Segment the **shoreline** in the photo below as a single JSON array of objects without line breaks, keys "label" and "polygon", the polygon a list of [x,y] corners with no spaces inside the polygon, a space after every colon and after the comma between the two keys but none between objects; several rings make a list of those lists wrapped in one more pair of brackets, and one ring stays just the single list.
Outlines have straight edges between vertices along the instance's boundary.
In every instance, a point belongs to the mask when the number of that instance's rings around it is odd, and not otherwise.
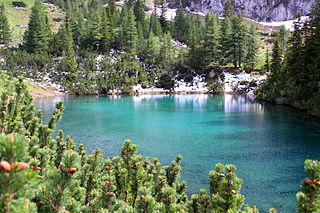
[{"label": "shoreline", "polygon": [[256,96],[252,93],[243,93],[231,92],[215,93],[207,91],[143,91],[135,92],[131,94],[127,93],[114,93],[96,94],[92,94],[78,95],[60,92],[57,92],[50,91],[46,92],[30,92],[30,95],[34,98],[58,97],[67,96],[122,96],[120,95],[129,96],[152,95],[199,95],[203,94],[214,95],[223,95],[227,94],[236,95],[246,95],[254,97]]},{"label": "shoreline", "polygon": [[[48,91],[44,92],[30,92],[30,95],[34,98],[32,99],[43,98],[52,98],[56,97],[75,96],[129,96],[158,95],[205,95],[203,94],[210,95],[244,95],[249,96],[255,99],[256,99],[256,96],[251,91],[247,93],[227,92],[219,93],[215,93],[207,91],[141,91],[135,92],[131,94],[125,93],[116,93],[96,94],[78,95],[60,92],[52,91]],[[293,108],[304,113],[317,118],[320,118],[320,114],[312,113],[314,112],[309,112],[305,109],[293,104],[287,103],[278,102],[274,102],[266,100],[259,99],[259,100],[277,105],[284,106],[292,107]]]}]

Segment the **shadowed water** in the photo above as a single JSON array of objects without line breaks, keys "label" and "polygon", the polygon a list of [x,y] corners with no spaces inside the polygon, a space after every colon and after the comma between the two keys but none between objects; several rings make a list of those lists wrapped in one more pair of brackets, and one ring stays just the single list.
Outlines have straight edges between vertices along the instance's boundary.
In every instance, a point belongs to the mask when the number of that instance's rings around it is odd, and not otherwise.
[{"label": "shadowed water", "polygon": [[228,95],[221,96],[203,95],[156,95],[158,96],[100,97],[96,96],[78,97],[65,97],[38,99],[34,100],[38,107],[44,110],[45,119],[48,120],[56,101],[61,100],[65,101],[66,110],[62,119],[57,128],[62,130],[73,138],[78,144],[84,143],[87,150],[91,152],[97,147],[102,147],[105,156],[114,156],[120,153],[121,147],[125,139],[130,139],[139,147],[138,152],[144,155],[152,157],[158,157],[162,165],[169,164],[179,154],[183,155],[182,172],[182,180],[188,181],[188,195],[199,192],[199,188],[208,188],[209,184],[208,177],[209,171],[215,168],[215,163],[234,164],[238,167],[236,172],[244,181],[241,192],[245,195],[247,203],[251,206],[256,205],[262,212],[266,212],[269,208],[274,207],[280,212],[296,212],[296,194],[300,189],[300,183],[305,177],[303,168],[305,159],[320,159],[320,121],[315,118],[289,107],[257,102],[248,96]]}]

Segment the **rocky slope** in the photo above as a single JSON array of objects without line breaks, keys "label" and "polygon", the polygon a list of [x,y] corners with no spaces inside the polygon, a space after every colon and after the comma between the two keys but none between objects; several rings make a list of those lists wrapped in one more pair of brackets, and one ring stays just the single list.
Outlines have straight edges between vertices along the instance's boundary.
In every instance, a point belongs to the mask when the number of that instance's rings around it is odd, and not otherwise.
[{"label": "rocky slope", "polygon": [[[282,21],[286,20],[295,19],[297,12],[301,10],[302,15],[306,15],[309,11],[313,0],[233,0],[234,4],[234,8],[237,13],[242,13],[244,17],[250,18],[259,21]],[[197,11],[206,14],[209,12],[214,12],[222,15],[223,11],[223,7],[226,0],[191,0],[190,5],[191,10]]]}]

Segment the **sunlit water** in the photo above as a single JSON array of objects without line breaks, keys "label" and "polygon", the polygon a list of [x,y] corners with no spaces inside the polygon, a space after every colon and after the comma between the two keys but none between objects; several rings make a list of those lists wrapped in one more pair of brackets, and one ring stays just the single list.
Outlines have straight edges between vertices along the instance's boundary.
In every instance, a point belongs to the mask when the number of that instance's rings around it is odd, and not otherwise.
[{"label": "sunlit water", "polygon": [[146,156],[158,157],[162,165],[170,164],[177,154],[183,154],[183,168],[181,180],[186,180],[188,184],[188,195],[199,192],[199,188],[209,188],[208,174],[210,170],[214,169],[216,163],[233,164],[237,165],[237,173],[244,181],[241,192],[245,195],[247,203],[251,206],[256,205],[262,212],[266,212],[269,208],[274,207],[280,212],[296,212],[296,194],[300,189],[300,183],[305,177],[303,168],[305,159],[320,159],[320,121],[294,109],[289,107],[257,102],[246,96],[228,95],[221,96],[201,95],[158,95],[156,96],[116,97],[98,97],[94,96],[80,97],[62,97],[47,99],[35,99],[37,106],[43,110],[47,121],[57,100],[64,100],[66,108],[62,119],[57,128],[62,130],[73,138],[78,144],[83,143],[90,152],[97,147],[102,147],[105,156],[114,156],[120,153],[121,147],[125,139],[131,139],[139,148],[138,152]]}]

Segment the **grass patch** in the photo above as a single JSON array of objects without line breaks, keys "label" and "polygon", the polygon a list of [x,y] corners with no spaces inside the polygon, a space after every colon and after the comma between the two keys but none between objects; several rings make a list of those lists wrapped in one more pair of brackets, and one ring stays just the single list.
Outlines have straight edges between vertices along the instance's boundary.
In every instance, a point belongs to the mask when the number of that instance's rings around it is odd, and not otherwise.
[{"label": "grass patch", "polygon": [[[4,4],[5,9],[8,20],[12,33],[12,45],[16,45],[22,42],[23,38],[23,35],[27,28],[29,20],[29,16],[31,12],[31,9],[34,3],[34,0],[21,0],[26,4],[26,8],[16,7],[12,6],[12,2],[16,0],[2,0]],[[44,5],[47,9],[48,15],[49,18],[52,31],[55,33],[57,32],[61,22],[56,22],[53,20],[60,19],[64,19],[65,13],[60,9],[59,8],[52,5]]]}]

